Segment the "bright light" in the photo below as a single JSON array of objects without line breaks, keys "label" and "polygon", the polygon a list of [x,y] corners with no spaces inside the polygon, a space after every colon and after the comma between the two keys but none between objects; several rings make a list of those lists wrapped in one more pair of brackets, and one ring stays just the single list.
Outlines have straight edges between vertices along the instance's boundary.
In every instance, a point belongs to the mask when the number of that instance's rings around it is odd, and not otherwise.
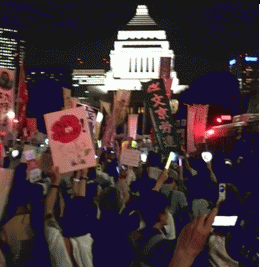
[{"label": "bright light", "polygon": [[44,147],[46,145],[42,144],[41,143],[40,147]]},{"label": "bright light", "polygon": [[11,154],[13,158],[17,157],[19,154],[19,150],[13,150]]},{"label": "bright light", "polygon": [[147,160],[147,154],[145,153],[141,153],[141,161],[145,163]]},{"label": "bright light", "polygon": [[222,122],[221,118],[217,118],[217,120],[216,118],[217,122],[221,123]]},{"label": "bright light", "polygon": [[211,161],[212,157],[212,153],[205,151],[207,152],[203,152],[201,153],[202,159],[206,162],[207,162]]},{"label": "bright light", "polygon": [[214,134],[216,132],[212,129],[210,131],[209,129],[206,133],[208,134],[206,135],[210,135],[209,136]]},{"label": "bright light", "polygon": [[221,118],[223,120],[232,120],[232,116],[228,115],[222,115]]},{"label": "bright light", "polygon": [[238,218],[238,216],[216,216],[212,225],[213,226],[235,226]]},{"label": "bright light", "polygon": [[98,112],[96,120],[98,123],[101,123],[103,119],[103,114],[100,112]]},{"label": "bright light", "polygon": [[18,119],[14,119],[13,121],[14,123],[18,123],[20,121]]},{"label": "bright light", "polygon": [[245,60],[248,61],[254,61],[254,62],[258,61],[258,58],[256,57],[245,57]]},{"label": "bright light", "polygon": [[49,139],[47,137],[45,140],[45,144],[48,145],[49,143]]},{"label": "bright light", "polygon": [[8,111],[7,115],[9,119],[14,119],[15,117],[15,113],[12,111]]},{"label": "bright light", "polygon": [[228,64],[232,65],[236,64],[236,60],[234,59],[228,62],[230,63]]}]

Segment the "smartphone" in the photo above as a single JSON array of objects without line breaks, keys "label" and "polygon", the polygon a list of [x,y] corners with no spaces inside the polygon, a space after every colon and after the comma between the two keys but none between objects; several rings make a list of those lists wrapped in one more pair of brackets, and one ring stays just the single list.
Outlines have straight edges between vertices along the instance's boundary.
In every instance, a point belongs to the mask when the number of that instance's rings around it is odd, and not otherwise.
[{"label": "smartphone", "polygon": [[216,216],[212,225],[213,226],[219,226],[226,227],[235,226],[238,218],[238,216]]}]

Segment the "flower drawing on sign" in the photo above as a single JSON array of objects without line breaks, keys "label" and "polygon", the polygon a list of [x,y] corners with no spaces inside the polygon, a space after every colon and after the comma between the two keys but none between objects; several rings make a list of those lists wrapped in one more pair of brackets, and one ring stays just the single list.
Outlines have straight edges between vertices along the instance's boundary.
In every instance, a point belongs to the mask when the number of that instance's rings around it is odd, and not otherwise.
[{"label": "flower drawing on sign", "polygon": [[165,138],[166,142],[165,145],[168,146],[172,146],[174,144],[173,137],[169,135],[167,135],[166,140]]},{"label": "flower drawing on sign", "polygon": [[165,120],[167,116],[167,109],[165,108],[159,107],[158,110],[155,111],[155,113],[157,113],[160,120]]},{"label": "flower drawing on sign", "polygon": [[165,97],[161,96],[160,96],[156,94],[155,93],[153,98],[151,98],[152,102],[154,102],[154,108],[155,108],[161,105],[161,106],[165,106],[167,104],[160,101]]},{"label": "flower drawing on sign", "polygon": [[78,138],[81,132],[81,128],[82,128],[79,120],[76,116],[72,115],[65,115],[61,117],[59,121],[55,122],[53,126],[51,128],[52,133],[53,131],[52,137],[54,140],[63,143],[67,143],[71,142],[77,138]]},{"label": "flower drawing on sign", "polygon": [[159,128],[161,129],[162,133],[171,133],[172,125],[170,123],[166,122],[162,122]]},{"label": "flower drawing on sign", "polygon": [[154,83],[150,85],[149,86],[147,90],[148,93],[153,93],[159,91],[160,91],[159,82],[155,82],[157,83]]}]

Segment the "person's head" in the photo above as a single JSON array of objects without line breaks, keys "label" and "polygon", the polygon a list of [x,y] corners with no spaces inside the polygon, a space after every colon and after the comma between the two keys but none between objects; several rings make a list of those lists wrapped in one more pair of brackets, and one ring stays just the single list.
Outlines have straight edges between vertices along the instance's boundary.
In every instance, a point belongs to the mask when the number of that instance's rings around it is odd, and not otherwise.
[{"label": "person's head", "polygon": [[108,187],[104,189],[103,189],[98,196],[97,200],[99,208],[100,208],[102,217],[105,217],[110,214],[117,215],[122,207],[122,204],[119,191],[116,188]]},{"label": "person's head", "polygon": [[88,225],[90,225],[90,219],[88,216],[87,204],[88,204],[85,198],[80,198],[80,197],[72,199],[71,199],[65,194],[64,193],[65,207],[64,216],[61,218],[59,220],[62,230],[64,238],[65,237],[74,237],[86,235],[89,231]]},{"label": "person's head", "polygon": [[159,228],[167,224],[168,216],[167,208],[170,204],[169,202],[164,195],[158,192],[154,191],[150,191],[140,197],[139,202],[139,210],[142,217],[145,222],[146,226],[149,227],[159,226]]}]

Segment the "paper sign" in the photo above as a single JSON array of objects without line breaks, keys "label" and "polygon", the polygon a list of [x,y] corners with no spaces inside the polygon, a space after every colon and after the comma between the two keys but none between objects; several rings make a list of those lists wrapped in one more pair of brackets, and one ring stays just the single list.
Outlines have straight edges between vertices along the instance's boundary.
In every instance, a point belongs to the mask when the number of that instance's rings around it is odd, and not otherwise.
[{"label": "paper sign", "polygon": [[87,115],[84,107],[77,107],[79,108],[70,109],[47,114],[44,115],[45,122],[53,161],[54,165],[59,167],[60,173],[66,173],[85,168],[92,167],[96,166],[96,161],[94,147],[92,141],[88,123],[87,119]]},{"label": "paper sign", "polygon": [[131,166],[133,167],[137,167],[139,166],[140,156],[140,151],[136,150],[129,149],[126,149],[122,150],[120,162],[123,165]]},{"label": "paper sign", "polygon": [[0,222],[3,215],[4,210],[8,200],[9,191],[10,191],[13,179],[13,170],[11,169],[4,168],[0,168]]}]

